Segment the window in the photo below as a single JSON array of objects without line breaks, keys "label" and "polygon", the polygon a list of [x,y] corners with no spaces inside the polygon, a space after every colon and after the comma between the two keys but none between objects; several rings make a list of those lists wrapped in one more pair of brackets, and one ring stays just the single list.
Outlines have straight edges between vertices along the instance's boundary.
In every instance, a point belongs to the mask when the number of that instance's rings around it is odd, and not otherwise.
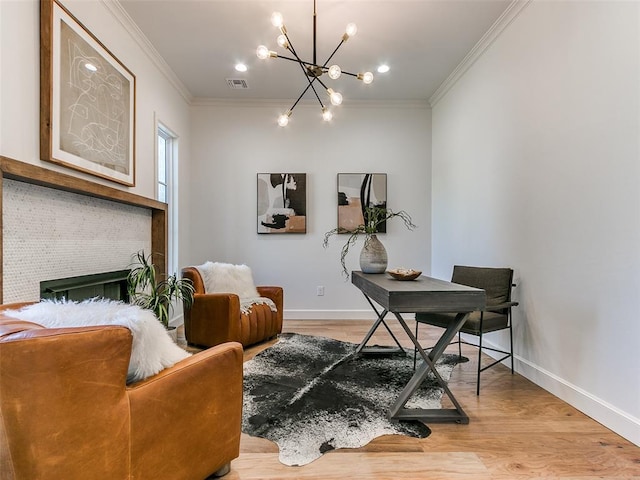
[{"label": "window", "polygon": [[162,202],[169,203],[168,187],[169,183],[168,173],[172,163],[171,152],[172,142],[173,138],[159,125],[158,130],[158,142],[157,165],[157,199]]},{"label": "window", "polygon": [[157,127],[157,199],[162,202],[167,203],[168,207],[167,211],[168,217],[168,242],[167,255],[168,273],[172,273],[176,272],[177,264],[178,240],[177,231],[177,184],[174,180],[176,177],[175,173],[177,164],[177,136],[170,131],[167,127],[158,122]]}]

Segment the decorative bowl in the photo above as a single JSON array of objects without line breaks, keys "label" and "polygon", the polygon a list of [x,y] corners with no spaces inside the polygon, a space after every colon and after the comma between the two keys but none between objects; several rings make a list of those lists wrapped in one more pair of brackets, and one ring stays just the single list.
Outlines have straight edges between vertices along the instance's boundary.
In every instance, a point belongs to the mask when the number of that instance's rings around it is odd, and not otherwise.
[{"label": "decorative bowl", "polygon": [[414,280],[420,276],[422,272],[417,270],[401,268],[395,268],[397,269],[388,270],[387,273],[393,278],[397,280],[404,281]]}]

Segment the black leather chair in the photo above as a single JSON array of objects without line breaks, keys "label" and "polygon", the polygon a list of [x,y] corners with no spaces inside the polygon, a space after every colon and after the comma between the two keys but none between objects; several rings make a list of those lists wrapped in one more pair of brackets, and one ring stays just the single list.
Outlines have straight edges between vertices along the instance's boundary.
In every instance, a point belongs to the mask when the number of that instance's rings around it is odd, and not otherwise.
[{"label": "black leather chair", "polygon": [[[478,368],[476,392],[479,396],[480,386],[480,373],[506,359],[511,357],[511,371],[513,375],[513,344],[511,308],[519,304],[510,300],[513,285],[513,270],[509,268],[498,268],[463,266],[455,265],[453,271],[451,282],[486,290],[486,306],[484,310],[472,312],[458,333],[458,350],[461,357],[461,342],[478,347]],[[418,334],[418,325],[422,323],[445,328],[456,315],[451,313],[416,313],[416,338]],[[483,335],[505,329],[509,329],[510,351],[505,351],[489,347],[483,345]],[[505,355],[482,368],[481,355],[484,349],[504,354]],[[461,340],[460,333],[470,334],[479,337],[478,345]]]}]

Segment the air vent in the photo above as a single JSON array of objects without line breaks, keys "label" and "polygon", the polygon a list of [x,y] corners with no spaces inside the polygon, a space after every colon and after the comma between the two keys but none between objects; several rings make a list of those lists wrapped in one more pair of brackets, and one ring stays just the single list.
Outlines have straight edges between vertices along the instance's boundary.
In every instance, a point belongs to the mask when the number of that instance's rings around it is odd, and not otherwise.
[{"label": "air vent", "polygon": [[231,78],[233,79],[226,79],[227,81],[228,86],[232,89],[248,89],[249,87],[246,80],[244,79],[239,79],[235,78],[235,79]]}]

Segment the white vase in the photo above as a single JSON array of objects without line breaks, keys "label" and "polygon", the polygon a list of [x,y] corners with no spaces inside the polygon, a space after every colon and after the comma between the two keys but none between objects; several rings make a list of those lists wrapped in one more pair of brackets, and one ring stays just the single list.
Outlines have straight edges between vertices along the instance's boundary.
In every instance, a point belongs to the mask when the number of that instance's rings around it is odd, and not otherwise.
[{"label": "white vase", "polygon": [[386,250],[383,244],[378,239],[376,235],[369,235],[365,240],[364,245],[360,254],[360,267],[363,273],[385,273],[388,263],[388,259]]}]

